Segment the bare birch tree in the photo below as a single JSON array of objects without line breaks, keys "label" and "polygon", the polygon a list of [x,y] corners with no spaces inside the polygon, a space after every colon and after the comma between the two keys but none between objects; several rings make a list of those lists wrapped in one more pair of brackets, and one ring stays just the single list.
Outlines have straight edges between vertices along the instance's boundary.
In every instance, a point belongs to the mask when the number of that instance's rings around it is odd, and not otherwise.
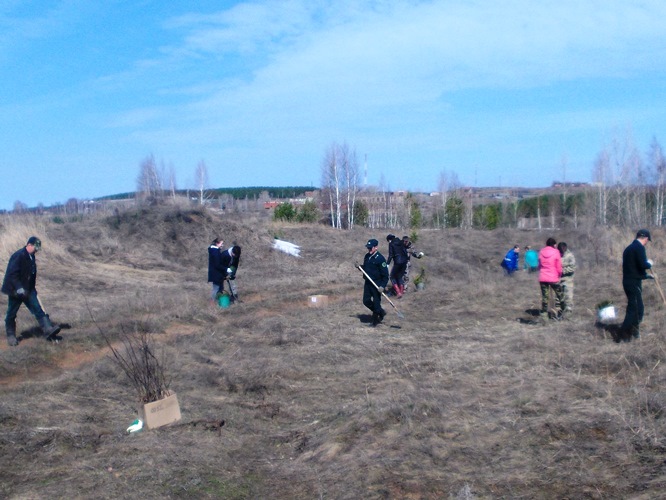
[{"label": "bare birch tree", "polygon": [[345,190],[347,202],[347,228],[351,230],[354,226],[354,218],[356,199],[359,189],[359,167],[355,148],[350,149],[346,142],[339,147],[343,169],[343,173],[345,181]]},{"label": "bare birch tree", "polygon": [[195,172],[195,180],[196,188],[199,194],[199,204],[203,205],[206,199],[205,191],[208,187],[209,183],[207,166],[202,159],[197,165]]},{"label": "bare birch tree", "polygon": [[340,144],[333,142],[326,151],[321,166],[322,178],[321,182],[324,195],[328,196],[331,225],[336,228],[343,228],[343,214],[344,216],[344,225],[349,229],[353,228],[356,199],[359,192],[359,166],[355,149],[350,147],[346,142]]},{"label": "bare birch tree", "polygon": [[609,190],[608,185],[611,179],[609,152],[605,149],[598,154],[594,164],[593,179],[597,188],[597,198],[595,206],[597,224],[604,226],[608,224],[608,204]]},{"label": "bare birch tree", "polygon": [[177,185],[176,187],[176,178],[175,169],[173,164],[169,164],[168,179],[168,186],[172,199],[176,198]]},{"label": "bare birch tree", "polygon": [[340,167],[338,155],[338,148],[336,143],[332,143],[326,151],[322,163],[322,181],[321,179],[322,188],[328,196],[331,223],[332,227],[342,229],[340,181]]},{"label": "bare birch tree", "polygon": [[140,165],[140,172],[137,178],[137,193],[141,199],[146,200],[156,199],[160,197],[162,193],[162,179],[159,172],[153,155],[151,155],[144,159]]},{"label": "bare birch tree", "polygon": [[448,218],[447,205],[450,197],[458,192],[461,186],[456,172],[444,170],[442,170],[439,175],[438,188],[441,206],[441,210],[436,211],[436,214],[441,213],[444,220],[442,222],[442,227],[451,227],[451,222]]},{"label": "bare birch tree", "polygon": [[663,225],[664,211],[664,187],[666,176],[666,160],[661,146],[655,137],[653,137],[648,155],[648,168],[652,177],[655,186],[654,215],[654,225],[659,226]]}]

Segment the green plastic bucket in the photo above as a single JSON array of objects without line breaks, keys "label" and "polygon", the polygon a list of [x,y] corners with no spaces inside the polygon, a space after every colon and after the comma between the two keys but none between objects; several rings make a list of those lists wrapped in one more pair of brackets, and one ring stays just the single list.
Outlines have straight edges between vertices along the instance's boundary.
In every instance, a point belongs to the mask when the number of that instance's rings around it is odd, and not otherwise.
[{"label": "green plastic bucket", "polygon": [[218,301],[219,307],[224,308],[228,308],[230,305],[230,296],[226,294],[221,294],[218,299]]}]

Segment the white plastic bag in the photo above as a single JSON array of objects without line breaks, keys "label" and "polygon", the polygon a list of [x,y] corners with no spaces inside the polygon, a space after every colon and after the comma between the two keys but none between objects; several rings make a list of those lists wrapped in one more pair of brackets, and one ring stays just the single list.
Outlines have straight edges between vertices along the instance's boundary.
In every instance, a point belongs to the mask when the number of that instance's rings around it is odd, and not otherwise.
[{"label": "white plastic bag", "polygon": [[611,320],[616,318],[616,314],[615,307],[611,305],[605,307],[598,310],[598,317],[600,321],[604,321]]}]

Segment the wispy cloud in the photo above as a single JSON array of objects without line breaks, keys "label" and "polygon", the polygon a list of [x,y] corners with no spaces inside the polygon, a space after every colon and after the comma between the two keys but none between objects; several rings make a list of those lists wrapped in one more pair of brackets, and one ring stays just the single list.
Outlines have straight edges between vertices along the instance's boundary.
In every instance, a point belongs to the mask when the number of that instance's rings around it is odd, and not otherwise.
[{"label": "wispy cloud", "polygon": [[[636,121],[637,133],[660,134],[654,128],[660,122],[663,79],[666,68],[666,4],[661,0],[509,0],[502,2],[487,0],[262,0],[225,3],[145,0],[141,2],[90,3],[82,1],[20,2],[11,0],[0,5],[0,64],[7,57],[50,68],[48,75],[63,75],[63,83],[44,81],[34,92],[22,91],[29,98],[3,110],[30,109],[36,116],[41,108],[57,129],[60,118],[91,124],[102,142],[121,141],[128,155],[149,150],[175,160],[193,156],[230,159],[265,173],[286,164],[317,165],[324,146],[335,140],[346,140],[372,153],[385,171],[395,173],[418,152],[423,172],[436,180],[441,164],[476,165],[506,147],[531,159],[535,152],[557,163],[574,130],[579,165],[592,156],[604,128]],[[59,110],[48,104],[51,95],[59,96]],[[0,65],[3,76],[11,75],[12,65]],[[63,55],[54,63],[48,51]]]}]

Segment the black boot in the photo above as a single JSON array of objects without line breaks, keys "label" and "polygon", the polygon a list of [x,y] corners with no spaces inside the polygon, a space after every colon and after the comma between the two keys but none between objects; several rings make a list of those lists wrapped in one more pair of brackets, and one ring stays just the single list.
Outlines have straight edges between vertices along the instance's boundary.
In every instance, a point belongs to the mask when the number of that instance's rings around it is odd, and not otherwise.
[{"label": "black boot", "polygon": [[57,334],[61,331],[61,327],[57,325],[53,325],[50,320],[47,314],[39,321],[43,332],[47,341],[53,341],[57,340],[56,338]]},{"label": "black boot", "polygon": [[379,314],[375,312],[373,312],[371,326],[376,327],[381,321]]},{"label": "black boot", "polygon": [[6,325],[7,342],[9,346],[17,346],[19,342],[18,341],[16,337],[16,326],[15,324],[11,325]]}]

